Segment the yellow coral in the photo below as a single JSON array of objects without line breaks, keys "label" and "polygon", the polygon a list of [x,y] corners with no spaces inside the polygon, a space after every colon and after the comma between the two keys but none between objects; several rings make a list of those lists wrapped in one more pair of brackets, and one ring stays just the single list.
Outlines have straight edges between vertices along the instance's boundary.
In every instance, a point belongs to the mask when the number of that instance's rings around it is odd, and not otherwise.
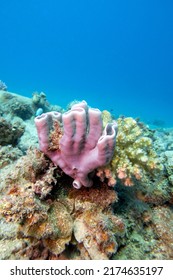
[{"label": "yellow coral", "polygon": [[[145,135],[144,131],[138,123],[137,121],[130,117],[126,118],[120,118],[117,120],[118,126],[118,130],[117,141],[115,150],[114,155],[110,164],[105,167],[98,169],[97,174],[101,179],[102,182],[106,178],[108,179],[108,183],[111,182],[115,183],[118,178],[125,186],[133,186],[135,179],[138,180],[142,179],[148,172],[152,173],[157,172],[163,170],[163,166],[159,162],[157,155],[153,148],[152,143],[152,139]],[[109,177],[107,176],[108,172],[109,169]]]},{"label": "yellow coral", "polygon": [[103,113],[102,114],[103,126],[104,127],[108,124],[106,123],[111,123],[112,121],[112,117],[109,111],[105,110],[101,112]]}]

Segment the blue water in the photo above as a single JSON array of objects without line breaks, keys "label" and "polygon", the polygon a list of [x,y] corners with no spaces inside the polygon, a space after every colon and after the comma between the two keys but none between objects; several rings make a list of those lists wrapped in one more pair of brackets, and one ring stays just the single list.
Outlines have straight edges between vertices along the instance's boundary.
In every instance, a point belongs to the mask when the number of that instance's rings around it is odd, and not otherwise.
[{"label": "blue water", "polygon": [[0,53],[0,79],[6,83],[9,91],[31,97],[33,91],[41,91],[45,92],[50,102],[65,107],[71,101],[75,99],[80,100],[85,99],[90,106],[110,110],[117,116],[121,114],[128,116],[138,117],[147,122],[161,121],[166,126],[173,126],[173,15],[173,0],[66,0],[0,0],[0,28],[1,32]]}]

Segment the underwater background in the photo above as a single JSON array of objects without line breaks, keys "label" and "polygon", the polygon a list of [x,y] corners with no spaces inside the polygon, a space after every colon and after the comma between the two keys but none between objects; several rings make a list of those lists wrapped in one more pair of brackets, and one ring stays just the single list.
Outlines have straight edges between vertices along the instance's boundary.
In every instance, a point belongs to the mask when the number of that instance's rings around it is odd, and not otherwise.
[{"label": "underwater background", "polygon": [[153,260],[173,260],[173,120],[172,116],[173,70],[173,20],[172,13],[173,3],[169,1],[143,1],[93,0],[84,1],[52,0],[8,1],[0,0],[1,49],[0,54],[0,260]]},{"label": "underwater background", "polygon": [[0,79],[6,83],[9,90],[31,98],[33,91],[45,92],[48,100],[53,104],[59,105],[65,108],[67,104],[73,100],[86,100],[90,106],[111,111],[116,116],[121,115],[139,117],[150,125],[154,124],[166,127],[173,126],[172,110],[173,80],[173,19],[172,15],[173,7],[173,2],[169,0],[162,1],[158,0],[89,0],[85,1],[77,0],[73,1],[67,0],[60,1],[56,0],[34,0],[26,1],[0,0],[1,11],[0,16],[1,39],[0,52]]}]

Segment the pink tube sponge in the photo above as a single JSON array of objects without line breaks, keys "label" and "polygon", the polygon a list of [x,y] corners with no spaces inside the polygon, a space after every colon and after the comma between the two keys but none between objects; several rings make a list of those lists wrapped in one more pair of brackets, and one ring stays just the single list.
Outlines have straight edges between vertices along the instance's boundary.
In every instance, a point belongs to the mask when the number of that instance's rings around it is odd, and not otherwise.
[{"label": "pink tube sponge", "polygon": [[89,174],[96,169],[109,163],[112,158],[116,142],[117,128],[117,122],[108,123],[103,131],[103,127],[100,110],[87,107],[87,102],[83,101],[72,106],[72,109],[62,114],[57,112],[49,112],[35,118],[35,122],[38,134],[40,150],[46,154],[51,159],[54,164],[59,166],[65,173],[74,179],[73,184],[74,188],[80,188],[82,185],[86,187],[92,186],[92,181]]}]

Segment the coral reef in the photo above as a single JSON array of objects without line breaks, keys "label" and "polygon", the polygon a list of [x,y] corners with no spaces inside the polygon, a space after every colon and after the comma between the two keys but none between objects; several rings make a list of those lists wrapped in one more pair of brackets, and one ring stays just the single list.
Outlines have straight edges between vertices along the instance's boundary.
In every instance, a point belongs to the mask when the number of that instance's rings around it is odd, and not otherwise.
[{"label": "coral reef", "polygon": [[12,144],[13,145],[15,144],[24,132],[24,127],[23,123],[19,122],[11,122],[13,123],[8,122],[5,118],[0,117],[0,145]]},{"label": "coral reef", "polygon": [[55,111],[61,112],[62,110],[63,109],[59,106],[55,105],[50,105],[48,101],[47,100],[46,94],[43,92],[38,92],[36,91],[32,93],[32,97],[31,102],[33,108],[35,112],[35,116],[39,116],[40,115],[44,112]]},{"label": "coral reef", "polygon": [[170,150],[169,150],[164,153],[166,154],[164,154],[166,159],[165,164],[168,176],[168,179],[171,185],[173,185],[173,149],[172,151]]},{"label": "coral reef", "polygon": [[163,255],[165,260],[166,259],[173,259],[173,210],[172,208],[168,208],[164,206],[157,206],[159,207],[155,207],[154,212],[153,210],[151,218],[152,222],[152,227],[156,236],[156,241],[157,239],[156,245],[152,252],[156,259],[163,259]]},{"label": "coral reef", "polygon": [[[16,258],[35,258],[35,250],[39,251],[39,249],[47,253],[45,258],[56,258],[62,253],[66,253],[67,259],[70,246],[73,246],[74,254],[70,258],[93,259],[108,259],[112,254],[116,252],[118,245],[117,246],[116,236],[124,235],[125,227],[122,220],[118,217],[114,215],[110,207],[117,199],[116,193],[104,184],[97,183],[92,189],[81,188],[79,191],[70,187],[69,177],[65,175],[62,176],[61,171],[54,167],[50,161],[46,159],[42,153],[36,150],[34,151],[30,150],[27,155],[22,157],[17,163],[15,169],[5,177],[1,186],[5,193],[1,199],[0,206],[0,212],[7,223],[13,222],[18,225],[16,229],[16,242],[21,243],[25,243],[26,248],[18,249],[16,253]],[[51,193],[54,186],[54,197]]]},{"label": "coral reef", "polygon": [[26,120],[32,117],[33,116],[35,111],[29,98],[25,97],[6,91],[0,91],[0,109],[2,114],[3,112],[3,115],[8,115],[9,118],[14,118],[12,117],[16,116],[22,119],[22,120]]},{"label": "coral reef", "polygon": [[[6,90],[0,90],[0,167],[7,165],[6,163],[10,163],[12,161],[5,160],[5,156],[4,152],[10,150],[6,155],[7,159],[11,158],[15,159],[14,155],[18,151],[20,155],[25,154],[29,147],[36,147],[38,144],[35,127],[34,120],[35,115],[38,108],[33,104],[33,99],[29,98],[13,93],[9,92]],[[46,103],[48,105],[43,109],[48,111],[53,109],[61,111],[61,108],[58,106],[53,106]],[[7,145],[10,145],[7,149]],[[18,158],[16,155],[16,159]]]},{"label": "coral reef", "polygon": [[[47,102],[46,97],[46,96],[42,91],[40,94],[38,93],[33,94],[33,99],[26,97],[0,89],[0,108],[1,116],[8,116],[9,119],[15,118],[17,117],[25,121],[32,119],[35,115],[38,109],[42,108],[44,112],[53,111],[57,111],[61,112],[62,110],[60,106],[55,105],[51,105]],[[34,95],[38,96],[39,101],[38,102],[34,101]]]},{"label": "coral reef", "polygon": [[[39,94],[33,98],[27,98],[7,91],[3,88],[0,92],[0,250],[0,259],[99,259],[173,259],[172,249],[173,237],[173,212],[172,208],[173,198],[173,129],[160,128],[151,129],[143,123],[130,117],[120,117],[116,120],[118,124],[118,133],[116,139],[116,145],[113,156],[105,166],[94,166],[95,172],[91,172],[92,187],[88,188],[82,187],[78,189],[72,187],[73,178],[64,173],[59,163],[55,165],[45,154],[38,150],[38,137],[34,122],[34,118],[38,109],[42,108],[44,112],[55,110],[64,114],[55,113],[56,115],[70,118],[73,114],[66,113],[58,106],[49,105],[44,94]],[[60,142],[63,138],[64,129],[60,117],[60,122],[51,123],[48,132],[51,152],[60,150]],[[107,128],[107,123],[114,123],[114,117],[107,111],[102,111],[102,118],[103,129]],[[71,105],[74,109],[80,103],[75,101]],[[103,132],[98,121],[100,132],[99,138]],[[36,98],[42,98],[43,103],[38,102]],[[86,119],[90,115],[87,110]],[[80,148],[75,141],[76,148]],[[83,162],[80,162],[82,168]]]},{"label": "coral reef", "polygon": [[48,104],[46,97],[46,94],[43,92],[37,93],[39,92],[34,92],[32,95],[32,100],[33,104],[34,104],[38,107],[46,107]]},{"label": "coral reef", "polygon": [[[101,112],[97,109],[88,108],[86,101],[83,101],[72,106],[71,110],[67,111],[62,115],[57,112],[52,112],[36,117],[35,119],[39,140],[40,150],[46,154],[54,163],[54,164],[59,166],[63,171],[74,179],[73,184],[74,187],[79,189],[82,185],[88,187],[92,186],[92,181],[89,174],[99,167],[108,164],[112,157],[114,151],[117,131],[117,126],[116,122],[108,123],[102,133],[102,125]],[[62,121],[63,127],[60,126]]]},{"label": "coral reef", "polygon": [[4,146],[0,146],[0,170],[5,167],[7,166],[7,167],[22,156],[23,154],[21,150],[17,147],[13,147],[12,145],[8,145]]},{"label": "coral reef", "polygon": [[[32,97],[32,104],[36,113],[34,114],[37,116],[43,113],[44,112],[45,112],[49,111],[50,107],[49,109],[50,106],[47,100],[46,96],[47,95],[43,92],[38,93],[37,91],[35,92],[33,92]],[[42,113],[39,113],[40,112]]]}]

